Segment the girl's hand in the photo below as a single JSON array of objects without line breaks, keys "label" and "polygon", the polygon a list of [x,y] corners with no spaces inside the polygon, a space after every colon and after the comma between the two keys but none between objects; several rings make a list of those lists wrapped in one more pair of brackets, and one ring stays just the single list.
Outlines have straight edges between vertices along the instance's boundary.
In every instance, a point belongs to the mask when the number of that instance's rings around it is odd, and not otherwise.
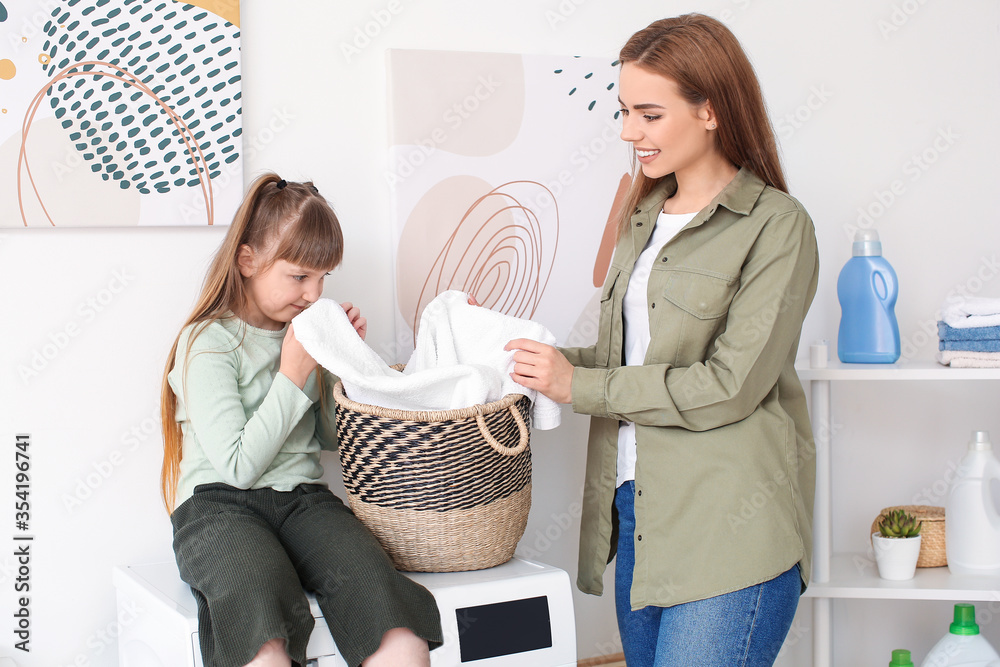
[{"label": "girl's hand", "polygon": [[472,294],[471,293],[466,296],[468,296],[467,300],[468,304],[474,306],[478,306],[480,305]]},{"label": "girl's hand", "polygon": [[516,350],[513,357],[515,364],[511,377],[516,382],[524,387],[538,391],[557,403],[572,403],[572,382],[574,367],[556,348],[530,339],[513,339],[505,346],[505,350]]},{"label": "girl's hand", "polygon": [[283,341],[281,350],[279,372],[283,374],[302,390],[311,373],[316,368],[317,363],[305,350],[294,334],[293,327],[290,323]]},{"label": "girl's hand", "polygon": [[360,313],[360,309],[356,307],[350,302],[345,302],[340,304],[347,315],[349,320],[362,340],[364,340],[367,332],[367,322],[366,318],[362,317]]}]

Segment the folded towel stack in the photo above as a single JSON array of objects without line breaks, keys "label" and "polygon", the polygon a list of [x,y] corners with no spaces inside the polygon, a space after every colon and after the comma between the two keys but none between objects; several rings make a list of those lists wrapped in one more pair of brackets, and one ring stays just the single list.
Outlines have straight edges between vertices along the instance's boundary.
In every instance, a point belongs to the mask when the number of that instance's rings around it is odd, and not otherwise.
[{"label": "folded towel stack", "polygon": [[939,352],[937,358],[940,363],[954,367],[971,368],[1000,368],[1000,299],[976,297],[967,297],[958,303],[949,304],[942,309],[942,320],[938,322],[939,344]]}]

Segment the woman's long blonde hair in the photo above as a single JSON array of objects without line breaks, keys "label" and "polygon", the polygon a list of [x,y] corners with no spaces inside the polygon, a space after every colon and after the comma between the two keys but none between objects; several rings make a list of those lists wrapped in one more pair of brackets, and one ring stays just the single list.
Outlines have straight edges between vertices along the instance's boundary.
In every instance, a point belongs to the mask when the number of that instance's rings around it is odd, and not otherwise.
[{"label": "woman's long blonde hair", "polygon": [[[754,70],[739,42],[729,29],[716,19],[700,14],[688,14],[673,18],[658,20],[633,35],[620,51],[619,59],[622,64],[632,63],[649,72],[661,75],[676,82],[680,93],[693,107],[710,102],[718,120],[716,140],[722,155],[739,168],[747,168],[772,187],[787,192],[773,131]],[[638,205],[663,179],[651,179],[636,169],[628,192],[619,211],[618,230],[620,239],[629,226],[631,216]]]},{"label": "woman's long blonde hair", "polygon": [[[186,358],[195,339],[211,322],[245,312],[248,298],[237,258],[241,247],[247,245],[265,259],[259,271],[265,271],[279,258],[306,269],[328,271],[340,264],[343,252],[343,236],[336,214],[311,182],[302,183],[286,182],[274,173],[266,173],[252,183],[212,261],[196,304],[182,328],[198,324],[189,337]],[[173,512],[182,453],[182,429],[176,419],[177,397],[167,379],[177,360],[178,333],[167,359],[161,385],[161,423],[164,441],[164,459],[161,474],[161,491],[168,512]]]}]

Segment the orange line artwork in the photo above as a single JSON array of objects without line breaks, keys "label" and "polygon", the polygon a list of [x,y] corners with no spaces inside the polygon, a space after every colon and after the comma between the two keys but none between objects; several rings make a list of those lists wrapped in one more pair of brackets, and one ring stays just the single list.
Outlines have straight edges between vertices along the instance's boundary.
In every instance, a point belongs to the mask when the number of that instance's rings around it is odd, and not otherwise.
[{"label": "orange line artwork", "polygon": [[[212,225],[214,220],[214,200],[211,180],[208,175],[208,167],[202,151],[188,126],[172,108],[164,102],[147,86],[127,71],[110,63],[99,61],[84,61],[68,66],[56,74],[32,99],[22,123],[22,132],[17,169],[17,191],[19,208],[24,226],[28,226],[22,191],[22,164],[35,197],[51,226],[56,226],[45,206],[31,173],[27,158],[26,143],[31,124],[45,94],[59,81],[78,76],[109,77],[122,82],[127,86],[133,86],[153,99],[166,114],[178,130],[185,145],[187,154],[197,172],[201,189],[205,200],[208,225]],[[86,71],[74,71],[88,65],[111,68],[118,74],[92,70]]]},{"label": "orange line artwork", "polygon": [[[423,282],[410,322],[415,338],[421,312],[428,301],[445,289],[459,289],[473,295],[483,306],[519,317],[533,317],[551,275],[559,238],[559,220],[558,205],[552,191],[536,181],[516,180],[499,185],[474,201],[465,212],[443,245]],[[539,196],[546,194],[554,209],[554,227],[550,249],[540,215],[505,189],[516,185],[537,186]],[[456,247],[458,236],[464,225],[474,224],[473,217],[490,199],[500,197],[501,202],[474,231],[467,243],[460,249]],[[518,221],[513,224],[501,221],[501,227],[489,228],[499,217],[509,213],[523,215],[523,223]],[[447,276],[449,264],[453,264],[453,269]],[[546,267],[546,249],[549,255]]]}]

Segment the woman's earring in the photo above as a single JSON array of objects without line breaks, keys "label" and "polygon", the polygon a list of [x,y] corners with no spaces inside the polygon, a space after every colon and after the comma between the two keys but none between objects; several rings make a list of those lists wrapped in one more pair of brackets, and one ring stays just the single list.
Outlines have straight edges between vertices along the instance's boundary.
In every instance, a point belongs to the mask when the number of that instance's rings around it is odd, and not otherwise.
[{"label": "woman's earring", "polygon": [[716,129],[716,124],[713,123],[710,127],[709,129],[713,129],[712,130]]}]

